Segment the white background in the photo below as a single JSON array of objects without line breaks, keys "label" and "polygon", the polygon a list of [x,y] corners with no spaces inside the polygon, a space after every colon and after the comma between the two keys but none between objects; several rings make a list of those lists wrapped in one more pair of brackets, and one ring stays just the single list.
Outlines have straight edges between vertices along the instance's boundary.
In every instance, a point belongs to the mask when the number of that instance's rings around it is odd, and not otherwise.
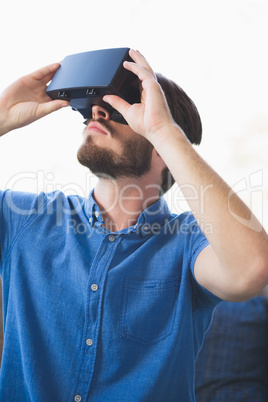
[{"label": "white background", "polygon": [[[267,50],[268,28],[268,0],[164,0],[104,0],[88,1],[48,0],[41,2],[30,0],[10,0],[0,3],[1,60],[0,73],[0,90],[19,77],[44,65],[61,60],[67,55],[84,51],[114,47],[132,47],[141,51],[155,70],[176,81],[196,103],[203,121],[203,143],[197,150],[240,195],[255,212],[268,230],[268,107]],[[0,157],[0,184],[2,188],[32,191],[50,191],[59,189],[69,193],[78,193],[86,196],[95,181],[76,160],[76,152],[82,137],[83,117],[69,108],[60,111],[26,127],[1,138]],[[178,200],[178,191],[175,187],[166,197],[172,210],[179,211],[186,209],[186,204]]]}]

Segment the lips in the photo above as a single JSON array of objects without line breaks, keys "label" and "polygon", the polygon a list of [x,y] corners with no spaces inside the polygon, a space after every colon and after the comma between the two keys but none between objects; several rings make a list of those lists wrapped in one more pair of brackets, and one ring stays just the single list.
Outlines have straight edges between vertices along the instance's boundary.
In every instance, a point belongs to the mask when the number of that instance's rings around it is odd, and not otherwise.
[{"label": "lips", "polygon": [[87,127],[86,132],[87,133],[94,133],[92,132],[99,133],[104,135],[108,135],[108,132],[100,123],[96,122],[90,122]]}]

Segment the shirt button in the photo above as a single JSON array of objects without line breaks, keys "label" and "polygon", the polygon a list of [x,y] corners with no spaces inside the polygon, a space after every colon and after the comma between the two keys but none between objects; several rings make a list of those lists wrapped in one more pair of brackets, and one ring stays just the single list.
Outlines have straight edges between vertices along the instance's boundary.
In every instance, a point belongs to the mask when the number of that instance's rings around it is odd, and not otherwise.
[{"label": "shirt button", "polygon": [[89,219],[89,223],[91,224],[93,220],[93,218],[91,216]]},{"label": "shirt button", "polygon": [[81,402],[82,399],[80,395],[76,395],[74,398],[75,402]]},{"label": "shirt button", "polygon": [[89,339],[86,340],[86,344],[89,346],[92,346],[93,344],[93,340],[89,338]]},{"label": "shirt button", "polygon": [[109,235],[109,238],[108,238],[110,242],[114,242],[115,240],[115,236],[111,235]]},{"label": "shirt button", "polygon": [[99,216],[99,211],[95,211],[95,215],[97,219]]},{"label": "shirt button", "polygon": [[96,291],[98,290],[98,285],[96,284],[92,284],[91,286],[91,290],[95,292]]}]

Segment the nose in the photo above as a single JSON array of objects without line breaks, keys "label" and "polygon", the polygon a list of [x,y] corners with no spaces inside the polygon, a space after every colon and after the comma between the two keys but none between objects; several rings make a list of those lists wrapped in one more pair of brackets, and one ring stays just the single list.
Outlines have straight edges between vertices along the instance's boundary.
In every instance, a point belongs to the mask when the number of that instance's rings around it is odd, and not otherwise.
[{"label": "nose", "polygon": [[106,109],[99,105],[94,105],[92,108],[92,117],[95,121],[96,120],[101,118],[105,120],[110,120],[110,114]]}]

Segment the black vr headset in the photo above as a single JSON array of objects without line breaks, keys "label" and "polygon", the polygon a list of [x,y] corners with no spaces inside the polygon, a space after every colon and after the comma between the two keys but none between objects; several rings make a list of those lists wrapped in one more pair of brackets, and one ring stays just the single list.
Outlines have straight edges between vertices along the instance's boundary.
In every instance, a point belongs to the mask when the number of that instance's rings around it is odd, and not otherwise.
[{"label": "black vr headset", "polygon": [[123,116],[102,99],[104,95],[111,94],[119,96],[131,104],[140,102],[139,80],[137,76],[123,67],[123,61],[133,61],[129,55],[129,48],[116,48],[112,49],[108,49],[85,52],[72,55],[65,57],[56,73],[48,86],[46,91],[51,99],[63,99],[70,102],[72,109],[81,113],[86,120],[92,119],[92,106],[99,105],[105,108],[110,114],[112,120],[122,124],[127,124]]}]

